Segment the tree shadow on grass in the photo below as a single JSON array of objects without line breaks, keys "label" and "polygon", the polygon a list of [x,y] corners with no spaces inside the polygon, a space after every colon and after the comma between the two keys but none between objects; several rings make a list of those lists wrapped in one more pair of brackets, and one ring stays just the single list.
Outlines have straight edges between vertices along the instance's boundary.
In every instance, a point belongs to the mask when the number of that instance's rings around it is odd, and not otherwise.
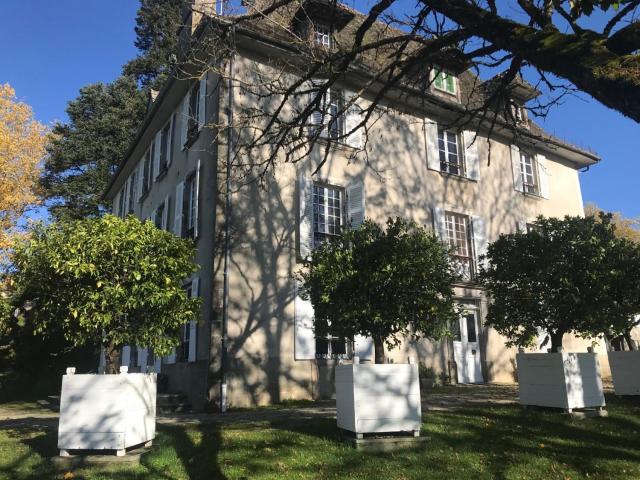
[{"label": "tree shadow on grass", "polygon": [[[219,462],[219,454],[222,442],[221,426],[217,424],[209,424],[190,427],[179,426],[163,427],[162,431],[170,438],[169,442],[178,456],[189,479],[226,480],[227,478],[222,471]],[[144,458],[143,463],[148,469],[154,467]]]}]

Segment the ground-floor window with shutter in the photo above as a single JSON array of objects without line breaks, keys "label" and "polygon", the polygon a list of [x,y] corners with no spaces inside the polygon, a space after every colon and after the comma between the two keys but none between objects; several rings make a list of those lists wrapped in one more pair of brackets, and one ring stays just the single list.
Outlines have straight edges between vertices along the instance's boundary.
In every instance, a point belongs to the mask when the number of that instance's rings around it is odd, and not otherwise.
[{"label": "ground-floor window with shutter", "polygon": [[474,266],[472,249],[471,247],[472,241],[469,217],[465,215],[447,211],[445,214],[445,229],[447,242],[452,251],[451,256],[455,266],[463,281],[469,281],[473,280],[474,274]]},{"label": "ground-floor window with shutter", "polygon": [[314,183],[313,188],[313,246],[314,248],[323,242],[339,236],[342,231],[343,219],[343,189],[335,186]]},{"label": "ground-floor window with shutter", "polygon": [[452,131],[438,128],[438,145],[441,171],[449,174],[463,176],[465,175],[463,158],[459,133]]},{"label": "ground-floor window with shutter", "polygon": [[[196,344],[197,324],[197,320],[192,320],[183,325],[182,324],[180,335],[180,344],[176,352],[177,356],[177,361],[182,362],[195,362],[196,358]],[[185,291],[189,297],[197,297],[199,294],[199,278],[195,277],[192,281],[185,285]]]},{"label": "ground-floor window with shutter", "polygon": [[527,153],[521,151],[520,156],[521,172],[524,192],[536,195],[540,194],[538,175],[536,162],[533,156]]}]

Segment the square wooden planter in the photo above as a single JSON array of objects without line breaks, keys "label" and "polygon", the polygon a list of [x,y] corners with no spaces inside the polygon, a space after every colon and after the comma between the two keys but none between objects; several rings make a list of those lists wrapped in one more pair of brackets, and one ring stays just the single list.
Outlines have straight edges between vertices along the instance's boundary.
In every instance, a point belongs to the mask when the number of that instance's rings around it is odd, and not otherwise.
[{"label": "square wooden planter", "polygon": [[409,432],[418,437],[421,425],[421,404],[418,368],[416,364],[364,364],[355,363],[336,366],[335,380],[336,392],[337,422],[338,427],[353,433],[360,438],[363,434],[374,433],[392,433]]},{"label": "square wooden planter", "polygon": [[609,351],[608,356],[614,387],[615,395],[640,395],[640,351]]},{"label": "square wooden planter", "polygon": [[126,448],[151,442],[155,436],[156,396],[156,373],[121,373],[116,375],[74,374],[63,375],[60,405],[60,414],[58,438],[58,447],[64,456],[68,450],[116,450],[118,455],[124,455]]},{"label": "square wooden planter", "polygon": [[600,407],[605,407],[602,382],[596,353],[566,353],[517,353],[517,363],[520,403],[524,405],[559,408],[569,411],[577,409]]}]

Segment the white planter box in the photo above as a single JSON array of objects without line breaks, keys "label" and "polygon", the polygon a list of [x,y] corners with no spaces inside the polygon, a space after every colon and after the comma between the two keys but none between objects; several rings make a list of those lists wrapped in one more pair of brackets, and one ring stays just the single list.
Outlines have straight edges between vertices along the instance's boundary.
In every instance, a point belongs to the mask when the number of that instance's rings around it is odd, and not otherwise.
[{"label": "white planter box", "polygon": [[119,455],[124,454],[124,449],[151,441],[155,436],[156,394],[156,373],[122,373],[113,375],[73,374],[63,375],[60,405],[60,414],[58,438],[58,447],[63,455],[65,450],[86,449],[102,449],[117,450]]},{"label": "white planter box", "polygon": [[561,408],[570,411],[574,409],[598,407],[605,407],[602,383],[596,353],[517,353],[517,368],[519,387],[520,404],[527,405]]},{"label": "white planter box", "polygon": [[365,433],[404,432],[413,432],[418,436],[421,425],[421,407],[418,368],[416,364],[355,364],[337,365],[335,374],[337,422],[339,428],[353,432],[359,436]]},{"label": "white planter box", "polygon": [[640,351],[608,351],[608,357],[611,370],[615,393],[617,395],[640,395]]}]

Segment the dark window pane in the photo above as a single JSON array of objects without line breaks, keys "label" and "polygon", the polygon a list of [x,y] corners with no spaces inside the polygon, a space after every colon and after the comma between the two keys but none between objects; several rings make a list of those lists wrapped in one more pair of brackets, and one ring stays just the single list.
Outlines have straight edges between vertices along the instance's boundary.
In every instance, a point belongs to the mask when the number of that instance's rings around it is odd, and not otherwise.
[{"label": "dark window pane", "polygon": [[476,329],[475,314],[466,314],[467,338],[467,342],[477,342],[477,334]]}]

